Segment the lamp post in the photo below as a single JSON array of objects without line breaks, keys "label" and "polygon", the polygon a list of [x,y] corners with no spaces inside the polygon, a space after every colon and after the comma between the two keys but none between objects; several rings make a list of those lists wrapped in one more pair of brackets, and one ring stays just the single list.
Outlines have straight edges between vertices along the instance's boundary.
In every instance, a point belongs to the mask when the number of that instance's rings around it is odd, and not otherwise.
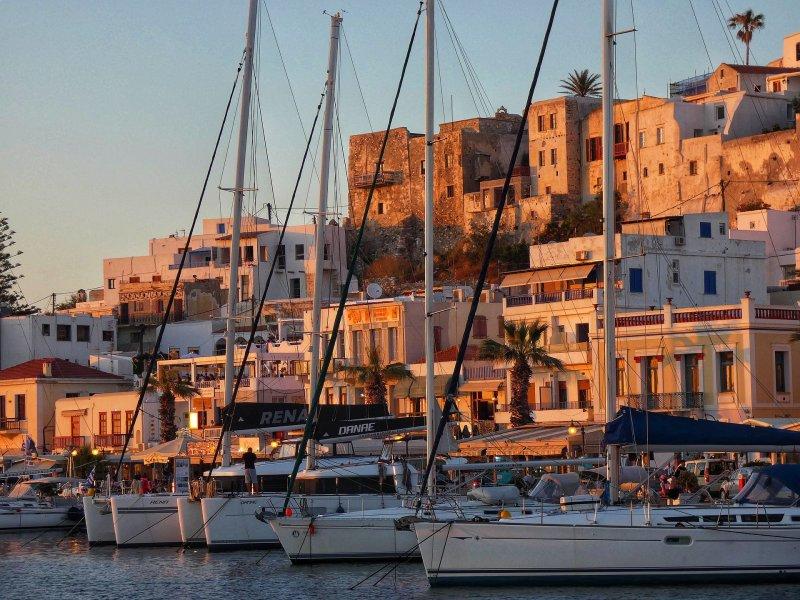
[{"label": "lamp post", "polygon": [[579,426],[572,420],[567,430],[567,431],[570,436],[576,435],[580,430],[581,436],[581,451],[582,455],[586,456],[586,442],[585,429],[583,425]]}]

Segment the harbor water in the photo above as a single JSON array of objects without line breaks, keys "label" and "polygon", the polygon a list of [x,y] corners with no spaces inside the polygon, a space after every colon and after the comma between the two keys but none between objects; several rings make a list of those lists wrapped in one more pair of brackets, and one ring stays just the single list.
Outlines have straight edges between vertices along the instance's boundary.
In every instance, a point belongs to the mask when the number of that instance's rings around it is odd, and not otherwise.
[{"label": "harbor water", "polygon": [[66,537],[61,532],[0,534],[0,563],[6,583],[0,586],[0,598],[18,599],[22,597],[101,599],[167,598],[176,599],[322,598],[326,599],[428,598],[480,600],[484,599],[591,600],[597,599],[622,600],[775,600],[800,598],[800,586],[782,585],[735,586],[725,585],[658,587],[539,588],[430,588],[420,563],[401,564],[395,569],[378,564],[343,564],[292,566],[281,550],[250,552],[210,553],[203,549],[149,548],[119,550],[113,547],[89,547],[83,534]]}]

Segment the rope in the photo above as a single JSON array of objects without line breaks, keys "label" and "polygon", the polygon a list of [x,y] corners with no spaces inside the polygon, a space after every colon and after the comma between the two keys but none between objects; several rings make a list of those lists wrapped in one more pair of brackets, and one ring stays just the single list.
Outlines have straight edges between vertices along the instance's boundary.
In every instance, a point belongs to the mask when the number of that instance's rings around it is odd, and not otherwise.
[{"label": "rope", "polygon": [[418,27],[423,5],[420,1],[410,40],[406,52],[405,57],[388,122],[383,138],[372,181],[364,208],[364,215],[354,244],[346,278],[341,290],[341,295],[332,327],[332,332],[326,348],[325,354],[315,386],[314,394],[310,403],[308,416],[291,475],[283,508],[284,512],[288,505],[300,465],[305,455],[305,446],[311,435],[320,398],[323,391],[326,375],[332,360],[350,286],[359,256],[359,252],[367,223],[367,218],[372,201],[391,128]]},{"label": "rope", "polygon": [[514,147],[507,171],[499,202],[497,207],[491,232],[487,244],[480,273],[476,285],[458,353],[448,385],[445,403],[437,429],[433,446],[428,457],[425,473],[421,484],[420,497],[424,496],[430,474],[434,466],[437,448],[446,427],[449,415],[455,406],[459,375],[464,361],[473,323],[487,276],[492,252],[498,233],[513,172],[526,126],[529,111],[540,73],[559,0],[554,0],[525,106],[516,136]]},{"label": "rope", "polygon": [[126,434],[124,443],[116,470],[113,476],[115,483],[120,474],[124,456],[133,433],[134,427],[143,403],[154,367],[156,363],[155,357],[159,350],[163,336],[181,279],[181,275],[188,255],[193,233],[195,228],[222,136],[244,61],[244,52],[238,66],[214,148],[194,214],[191,226],[188,233],[170,295],[164,313],[158,336],[149,361],[135,410]]}]

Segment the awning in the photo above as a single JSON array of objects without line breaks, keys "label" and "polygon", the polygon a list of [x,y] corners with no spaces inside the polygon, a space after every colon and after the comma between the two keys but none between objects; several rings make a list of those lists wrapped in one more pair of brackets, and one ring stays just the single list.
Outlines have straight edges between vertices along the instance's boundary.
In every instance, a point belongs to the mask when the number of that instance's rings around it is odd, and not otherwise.
[{"label": "awning", "polygon": [[[393,398],[423,398],[426,394],[425,386],[426,379],[423,375],[419,377],[403,379],[393,387]],[[434,392],[436,396],[444,396],[447,383],[451,375],[434,375]]]},{"label": "awning", "polygon": [[471,381],[468,381],[459,386],[459,393],[477,392],[488,391],[492,392],[497,391],[503,386],[504,382],[503,380],[475,380]]},{"label": "awning", "polygon": [[634,409],[629,407],[622,407],[613,421],[607,424],[606,433],[603,439],[603,443],[618,445],[628,448],[645,449],[653,451],[680,451],[691,452],[714,451],[746,452],[769,451],[800,451],[800,432],[766,427],[673,416]]},{"label": "awning", "polygon": [[538,269],[533,269],[524,272],[510,273],[503,278],[500,287],[503,288],[528,285],[534,283],[540,283],[556,281],[563,281],[585,279],[595,267],[596,263],[583,264],[559,267],[555,267]]},{"label": "awning", "polygon": [[61,415],[70,417],[73,416],[83,416],[87,414],[87,409],[83,408],[85,409],[80,409],[66,410],[61,412]]}]

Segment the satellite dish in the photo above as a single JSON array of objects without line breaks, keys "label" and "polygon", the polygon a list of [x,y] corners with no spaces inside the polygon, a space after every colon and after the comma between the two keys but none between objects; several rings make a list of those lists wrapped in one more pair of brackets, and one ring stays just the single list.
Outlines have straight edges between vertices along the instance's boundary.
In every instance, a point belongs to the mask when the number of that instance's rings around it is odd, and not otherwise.
[{"label": "satellite dish", "polygon": [[383,293],[382,287],[377,283],[370,283],[366,289],[367,296],[372,299],[376,299],[382,297]]}]

